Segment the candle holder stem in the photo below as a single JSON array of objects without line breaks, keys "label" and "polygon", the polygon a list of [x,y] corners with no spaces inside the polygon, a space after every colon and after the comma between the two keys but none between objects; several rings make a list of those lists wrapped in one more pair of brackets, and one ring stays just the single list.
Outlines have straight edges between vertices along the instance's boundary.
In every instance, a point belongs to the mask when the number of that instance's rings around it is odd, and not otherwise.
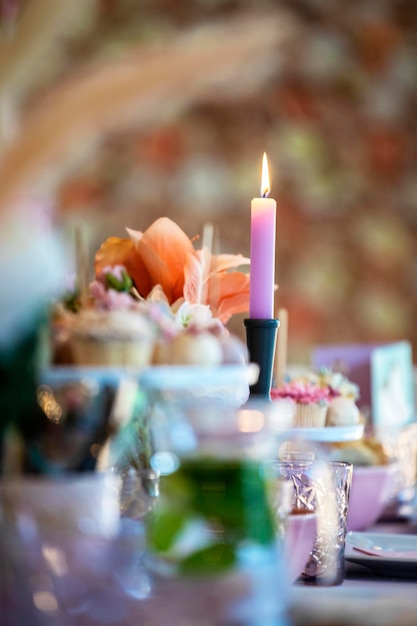
[{"label": "candle holder stem", "polygon": [[279,319],[245,319],[244,323],[246,330],[247,345],[249,353],[250,361],[258,364],[260,369],[258,381],[250,387],[250,394],[256,396],[270,399],[274,361],[277,330],[279,326]]}]

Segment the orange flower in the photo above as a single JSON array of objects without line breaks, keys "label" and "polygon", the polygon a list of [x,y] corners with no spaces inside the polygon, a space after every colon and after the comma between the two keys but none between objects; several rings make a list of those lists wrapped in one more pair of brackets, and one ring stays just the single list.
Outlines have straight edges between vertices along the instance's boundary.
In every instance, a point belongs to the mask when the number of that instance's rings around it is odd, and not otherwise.
[{"label": "orange flower", "polygon": [[249,264],[249,260],[241,255],[212,255],[208,249],[195,250],[189,237],[169,218],[164,217],[156,220],[144,233],[127,228],[130,239],[110,237],[101,246],[95,255],[95,271],[97,276],[106,265],[124,265],[132,279],[137,290],[143,298],[147,298],[155,286],[159,285],[171,306],[177,306],[184,299],[190,304],[208,304],[214,316],[226,323],[233,314],[247,311],[249,303],[249,275],[236,270],[239,266]]}]

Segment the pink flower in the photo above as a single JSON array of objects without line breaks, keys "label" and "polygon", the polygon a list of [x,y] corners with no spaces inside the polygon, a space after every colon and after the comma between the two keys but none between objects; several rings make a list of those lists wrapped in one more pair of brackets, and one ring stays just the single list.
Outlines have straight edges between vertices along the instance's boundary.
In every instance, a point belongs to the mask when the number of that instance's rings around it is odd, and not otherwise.
[{"label": "pink flower", "polygon": [[94,300],[97,307],[106,310],[111,310],[132,308],[136,305],[135,301],[127,292],[120,292],[113,289],[106,289],[105,285],[99,281],[95,281],[90,284],[90,292]]},{"label": "pink flower", "polygon": [[129,238],[110,237],[101,245],[95,256],[95,266],[96,276],[100,276],[106,266],[123,264],[137,291],[146,300],[158,284],[163,292],[169,305],[173,307],[185,300],[191,305],[209,305],[213,316],[225,324],[232,315],[248,311],[249,301],[249,274],[238,270],[239,266],[248,265],[251,261],[240,254],[211,254],[208,249],[195,250],[191,239],[168,217],[159,218],[144,232],[128,229]]}]

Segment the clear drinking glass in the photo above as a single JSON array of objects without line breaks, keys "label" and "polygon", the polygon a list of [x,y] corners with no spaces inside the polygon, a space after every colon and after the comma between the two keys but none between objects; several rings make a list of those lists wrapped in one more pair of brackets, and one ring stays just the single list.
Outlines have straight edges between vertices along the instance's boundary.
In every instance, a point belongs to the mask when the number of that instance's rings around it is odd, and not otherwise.
[{"label": "clear drinking glass", "polygon": [[326,462],[318,460],[311,456],[295,456],[274,462],[275,471],[280,478],[288,480],[292,483],[292,501],[293,509],[297,511],[313,512],[317,513],[317,533],[312,550],[302,573],[298,581],[303,583],[328,586],[342,584],[344,577],[344,562],[345,542],[347,530],[347,514],[352,475],[352,464],[340,462]]}]

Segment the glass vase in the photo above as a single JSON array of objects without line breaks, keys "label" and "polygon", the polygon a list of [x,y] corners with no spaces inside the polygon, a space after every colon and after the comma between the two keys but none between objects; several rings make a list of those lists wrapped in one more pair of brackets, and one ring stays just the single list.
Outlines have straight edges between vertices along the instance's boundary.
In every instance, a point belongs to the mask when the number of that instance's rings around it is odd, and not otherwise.
[{"label": "glass vase", "polygon": [[167,405],[155,415],[152,425],[153,443],[152,467],[159,475],[160,495],[146,519],[146,563],[152,577],[153,593],[162,599],[158,610],[162,612],[169,606],[175,623],[191,623],[195,626],[206,624],[208,614],[212,625],[258,626],[286,624],[285,599],[286,595],[269,484],[264,467],[276,452],[276,442],[269,430],[262,410],[247,405],[239,409],[217,402],[206,402],[185,405],[181,412],[177,403],[174,412]]}]

